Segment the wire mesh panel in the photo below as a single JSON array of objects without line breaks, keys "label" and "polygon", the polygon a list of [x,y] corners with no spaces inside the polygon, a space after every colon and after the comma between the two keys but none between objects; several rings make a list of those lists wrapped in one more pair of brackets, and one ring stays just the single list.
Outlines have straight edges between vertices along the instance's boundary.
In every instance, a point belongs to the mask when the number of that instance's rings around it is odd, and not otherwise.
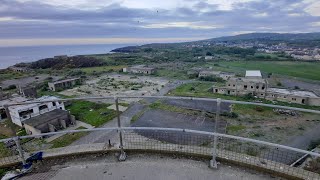
[{"label": "wire mesh panel", "polygon": [[315,177],[320,178],[319,174],[304,170],[303,168],[298,168],[290,167],[291,162],[292,163],[305,154],[287,149],[279,147],[274,147],[256,143],[248,142],[241,140],[225,138],[218,140],[218,157],[231,161],[244,164],[251,166],[261,167],[261,168],[274,171],[295,177],[304,177],[311,178]]},{"label": "wire mesh panel", "polygon": [[3,166],[5,166],[17,163],[22,161],[17,150],[17,147],[14,141],[12,140],[7,140],[9,141],[1,142],[0,143],[0,167]]},{"label": "wire mesh panel", "polygon": [[172,151],[203,155],[210,155],[212,152],[213,136],[207,135],[203,135],[185,132],[179,131],[173,131],[151,130],[124,130],[124,148],[127,149],[145,149],[145,150],[149,149],[161,151]]}]

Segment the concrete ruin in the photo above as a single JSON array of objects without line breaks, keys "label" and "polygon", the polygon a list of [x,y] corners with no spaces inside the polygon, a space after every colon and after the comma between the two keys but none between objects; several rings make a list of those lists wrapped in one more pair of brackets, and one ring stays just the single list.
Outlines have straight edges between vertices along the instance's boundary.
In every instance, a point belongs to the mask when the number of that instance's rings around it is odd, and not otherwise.
[{"label": "concrete ruin", "polygon": [[[42,97],[34,100],[39,101],[51,101],[53,102],[34,103],[22,105],[12,106],[9,107],[9,112],[13,123],[23,128],[23,124],[25,120],[41,115],[54,110],[57,109],[65,110],[65,107],[63,102],[54,101],[58,99],[58,98],[51,96],[44,96]],[[5,104],[9,104],[15,101],[18,102],[28,102],[28,99],[27,99],[23,97],[17,97],[13,100],[10,100],[10,102],[4,102]]]},{"label": "concrete ruin", "polygon": [[54,132],[65,129],[76,124],[76,121],[74,116],[70,115],[68,111],[63,110],[59,109],[54,110],[46,113],[26,120],[23,123],[25,129],[27,133],[28,134],[33,135],[50,132]]},{"label": "concrete ruin", "polygon": [[156,72],[156,68],[150,67],[148,67],[144,65],[138,65],[136,66],[129,67],[127,68],[123,68],[123,72],[126,72],[138,74],[154,74]]},{"label": "concrete ruin", "polygon": [[28,72],[31,70],[29,68],[25,67],[23,67],[11,66],[7,68],[10,70],[16,72]]},{"label": "concrete ruin", "polygon": [[80,78],[73,78],[71,79],[67,79],[53,82],[49,82],[48,85],[50,90],[52,91],[56,91],[72,88],[77,85],[81,85],[82,83],[82,79]]},{"label": "concrete ruin", "polygon": [[300,104],[312,106],[320,106],[320,97],[313,93],[308,91],[294,90],[275,88],[270,88],[267,80],[262,78],[260,71],[253,73],[246,73],[246,77],[236,78],[231,78],[226,82],[225,86],[219,87],[213,85],[213,93],[225,94],[226,95],[242,96],[250,94],[255,97],[269,100],[274,101],[280,101],[284,102]]}]

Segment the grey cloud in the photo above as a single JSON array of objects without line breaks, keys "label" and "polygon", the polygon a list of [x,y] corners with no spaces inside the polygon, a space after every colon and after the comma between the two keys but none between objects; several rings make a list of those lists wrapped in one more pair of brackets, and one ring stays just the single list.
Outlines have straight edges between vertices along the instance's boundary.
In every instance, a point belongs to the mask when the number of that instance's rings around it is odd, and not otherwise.
[{"label": "grey cloud", "polygon": [[[218,10],[217,5],[208,4],[204,1],[198,1],[192,8],[178,7],[173,10],[160,9],[156,11],[144,9],[132,9],[123,7],[119,4],[115,4],[93,11],[56,7],[34,2],[27,2],[23,3],[12,0],[0,0],[0,17],[10,17],[23,20],[24,21],[0,21],[0,38],[32,38],[79,37],[83,38],[88,37],[213,37],[232,34],[232,33],[242,31],[266,31],[275,32],[279,31],[284,32],[303,31],[307,32],[311,31],[315,31],[318,29],[309,25],[314,22],[320,22],[320,17],[314,17],[306,13],[302,10],[304,5],[291,10],[282,7],[299,2],[298,0],[278,0],[241,3],[237,3],[232,11],[226,11]],[[168,23],[169,22],[201,22],[205,25],[215,25],[221,28],[213,29],[193,29],[188,27],[152,28],[142,28],[150,24]],[[301,14],[301,16],[290,16],[289,13]],[[263,12],[268,16],[258,16],[262,14]]]}]

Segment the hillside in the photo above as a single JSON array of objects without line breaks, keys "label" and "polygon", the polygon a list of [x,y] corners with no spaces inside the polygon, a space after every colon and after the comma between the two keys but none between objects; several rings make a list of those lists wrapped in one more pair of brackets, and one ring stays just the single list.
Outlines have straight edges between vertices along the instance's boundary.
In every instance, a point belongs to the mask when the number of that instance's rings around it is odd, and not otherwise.
[{"label": "hillside", "polygon": [[209,39],[205,41],[228,41],[247,40],[258,40],[285,41],[294,41],[309,40],[313,41],[316,40],[320,41],[320,32],[316,32],[318,33],[303,33],[293,34],[287,33],[283,34],[279,33],[255,33],[241,34],[239,35],[222,37]]},{"label": "hillside", "polygon": [[254,33],[242,34],[233,36],[229,36],[214,38],[204,40],[188,42],[178,43],[160,43],[148,44],[140,46],[131,46],[119,48],[112,50],[112,52],[127,52],[125,53],[137,52],[141,49],[150,48],[160,49],[173,48],[184,46],[193,45],[201,45],[211,43],[227,42],[228,43],[238,43],[255,42],[264,43],[269,45],[281,43],[286,43],[291,46],[310,47],[316,47],[320,48],[320,32],[316,32],[314,33],[299,33],[295,34],[291,33]]}]

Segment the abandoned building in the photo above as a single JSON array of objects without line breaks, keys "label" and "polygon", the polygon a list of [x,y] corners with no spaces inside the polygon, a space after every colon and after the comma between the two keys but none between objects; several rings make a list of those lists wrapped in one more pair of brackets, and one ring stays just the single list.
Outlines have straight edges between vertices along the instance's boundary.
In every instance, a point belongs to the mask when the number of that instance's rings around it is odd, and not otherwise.
[{"label": "abandoned building", "polygon": [[267,80],[261,78],[261,73],[256,72],[252,73],[249,72],[245,78],[230,78],[223,87],[213,86],[213,93],[225,94],[226,95],[243,96],[249,94],[256,97],[269,100],[274,101],[274,100],[279,101],[291,103],[301,104],[313,106],[320,106],[320,98],[312,92],[307,91],[293,90],[274,88],[270,88]]},{"label": "abandoned building", "polygon": [[272,88],[268,88],[266,99],[270,100],[274,100],[292,103],[301,104],[312,106],[320,106],[320,97],[319,97],[315,94],[314,93],[309,91],[293,90],[286,89]]},{"label": "abandoned building", "polygon": [[126,72],[140,74],[154,74],[156,72],[156,68],[151,67],[147,67],[144,65],[139,65],[135,66],[126,68],[123,68],[123,72]]},{"label": "abandoned building", "polygon": [[71,79],[67,79],[54,82],[49,82],[48,85],[50,90],[53,91],[57,91],[65,89],[71,88],[77,85],[81,85],[82,83],[82,79],[80,78],[73,78]]},{"label": "abandoned building", "polygon": [[8,118],[7,117],[6,111],[4,107],[4,105],[9,104],[19,103],[27,101],[28,99],[24,97],[18,96],[14,96],[12,97],[8,97],[4,99],[3,98],[0,102],[0,121]]},{"label": "abandoned building", "polygon": [[28,134],[33,135],[50,132],[54,132],[65,129],[68,127],[75,125],[76,123],[75,117],[72,115],[67,111],[59,109],[55,109],[51,111],[38,116],[32,117],[24,121],[23,120],[23,125],[27,133]]},{"label": "abandoned building", "polygon": [[262,74],[261,74],[260,70],[247,70],[245,76],[247,78],[257,79],[258,78],[262,78]]},{"label": "abandoned building", "polygon": [[23,67],[11,66],[7,68],[10,70],[16,72],[28,72],[31,70],[29,68],[25,67]]},{"label": "abandoned building", "polygon": [[219,77],[225,80],[227,80],[233,77],[235,77],[235,73],[225,72],[218,71],[208,70],[203,70],[199,71],[198,77],[202,77],[213,76]]},{"label": "abandoned building", "polygon": [[211,60],[215,57],[212,56],[205,56],[205,60]]},{"label": "abandoned building", "polygon": [[32,86],[22,87],[20,86],[18,87],[19,91],[20,92],[18,92],[21,96],[29,98],[37,98],[37,91],[36,87]]},{"label": "abandoned building", "polygon": [[214,87],[213,90],[214,93],[225,94],[229,95],[233,95],[238,96],[249,94],[256,95],[264,97],[267,90],[268,83],[266,80],[260,79],[237,78],[236,78],[230,78],[224,87]]},{"label": "abandoned building", "polygon": [[200,70],[198,77],[214,76],[218,76],[221,72],[222,71],[218,71],[206,70],[202,70],[201,72]]},{"label": "abandoned building", "polygon": [[[52,102],[39,103],[35,103],[23,105],[11,106],[9,108],[9,112],[13,123],[18,125],[18,126],[22,127],[25,120],[41,115],[54,110],[57,109],[65,110],[64,104],[63,102],[53,101],[57,99],[59,99],[58,98],[51,96],[44,96],[42,97],[34,100],[37,101],[52,101]],[[21,102],[25,102],[27,101],[23,101]]]},{"label": "abandoned building", "polygon": [[227,72],[221,72],[218,76],[223,79],[226,80],[227,80],[236,76],[235,73]]}]

